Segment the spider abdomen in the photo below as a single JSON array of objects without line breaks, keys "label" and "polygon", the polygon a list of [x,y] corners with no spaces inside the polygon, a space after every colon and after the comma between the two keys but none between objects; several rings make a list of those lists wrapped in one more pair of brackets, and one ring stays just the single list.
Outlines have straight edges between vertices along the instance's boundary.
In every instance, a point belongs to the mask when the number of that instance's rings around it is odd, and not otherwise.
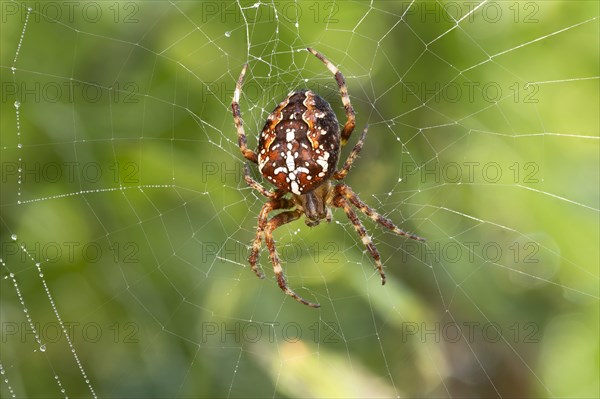
[{"label": "spider abdomen", "polygon": [[270,114],[259,138],[258,155],[258,166],[263,176],[280,189],[299,195],[310,192],[329,179],[336,169],[339,156],[340,138],[340,131],[337,119],[329,104],[321,97],[309,90],[294,91],[276,107],[274,111]]}]

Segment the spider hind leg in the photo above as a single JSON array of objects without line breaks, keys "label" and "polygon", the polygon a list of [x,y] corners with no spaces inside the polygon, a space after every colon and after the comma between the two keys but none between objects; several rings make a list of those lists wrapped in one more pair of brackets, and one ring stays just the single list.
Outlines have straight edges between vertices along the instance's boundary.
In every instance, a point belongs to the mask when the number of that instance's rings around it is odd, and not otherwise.
[{"label": "spider hind leg", "polygon": [[350,187],[345,184],[341,183],[334,187],[336,193],[332,204],[337,207],[342,208],[353,225],[356,231],[361,238],[363,243],[376,263],[376,267],[381,277],[382,285],[386,283],[386,278],[381,261],[380,255],[377,249],[373,243],[362,223],[350,205],[354,206],[363,213],[374,221],[390,230],[396,234],[419,241],[425,241],[424,238],[408,233],[400,229],[390,220],[384,217],[370,207],[365,203],[354,193]]},{"label": "spider hind leg", "polygon": [[389,219],[382,216],[359,198],[348,185],[342,183],[335,186],[337,194],[342,196],[363,213],[377,223],[390,230],[396,234],[402,236],[418,241],[426,241],[426,239],[416,235],[406,232],[398,227]]},{"label": "spider hind leg", "polygon": [[[270,212],[274,210],[290,208],[293,205],[290,200],[283,198],[279,198],[280,193],[275,191],[272,199],[265,203],[262,207],[258,217],[257,228],[248,261],[252,269],[258,277],[262,279],[265,277],[264,274],[257,265],[258,261],[259,253],[262,243],[262,238],[265,232],[265,230],[268,224],[268,216]],[[263,191],[262,186],[258,185]],[[259,189],[253,186],[255,188],[260,191]]]}]

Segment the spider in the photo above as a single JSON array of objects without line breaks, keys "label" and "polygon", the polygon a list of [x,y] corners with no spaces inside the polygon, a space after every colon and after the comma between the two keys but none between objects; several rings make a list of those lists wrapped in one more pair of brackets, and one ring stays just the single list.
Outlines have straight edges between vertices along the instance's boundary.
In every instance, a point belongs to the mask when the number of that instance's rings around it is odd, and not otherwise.
[{"label": "spider", "polygon": [[[237,81],[232,103],[232,111],[238,137],[238,144],[243,155],[248,161],[257,164],[261,175],[278,188],[269,191],[251,177],[248,162],[244,167],[244,179],[249,186],[268,198],[259,213],[256,232],[248,260],[252,269],[261,280],[264,276],[257,264],[263,236],[268,250],[279,287],[287,294],[302,304],[315,308],[321,307],[318,303],[309,302],[288,287],[275,246],[272,231],[305,215],[305,223],[311,227],[319,224],[321,220],[331,221],[331,207],[342,208],[374,261],[383,286],[386,280],[379,253],[354,210],[353,206],[379,224],[399,235],[420,241],[425,239],[401,230],[390,220],[379,214],[359,198],[348,185],[341,182],[332,185],[332,180],[340,181],[344,179],[362,148],[368,129],[366,125],[359,139],[341,168],[337,169],[340,150],[347,142],[355,126],[355,116],[343,75],[328,59],[312,48],[306,49],[315,56],[334,74],[345,110],[346,121],[341,132],[337,118],[330,105],[322,97],[307,89],[292,92],[269,114],[259,139],[257,153],[247,148],[247,142],[239,105],[243,81],[249,64],[245,64]],[[269,214],[276,209],[282,211],[269,219]]]}]

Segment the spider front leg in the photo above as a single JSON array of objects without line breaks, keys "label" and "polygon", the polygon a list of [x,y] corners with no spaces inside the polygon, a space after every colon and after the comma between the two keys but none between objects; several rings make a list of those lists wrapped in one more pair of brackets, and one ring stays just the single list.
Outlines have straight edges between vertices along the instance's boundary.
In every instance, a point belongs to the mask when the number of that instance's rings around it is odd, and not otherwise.
[{"label": "spider front leg", "polygon": [[419,241],[426,241],[425,238],[420,237],[404,231],[399,228],[390,220],[384,217],[378,213],[361,200],[353,191],[350,187],[345,184],[338,184],[335,188],[337,194],[342,196],[348,200],[353,205],[370,218],[377,223],[387,228],[396,234],[402,236]]},{"label": "spider front leg", "polygon": [[248,64],[245,64],[237,81],[233,99],[231,106],[234,120],[238,136],[238,144],[242,153],[245,158],[254,163],[257,163],[257,154],[253,151],[247,148],[247,141],[239,106],[239,102],[241,95],[242,85]]},{"label": "spider front leg", "polygon": [[275,216],[267,222],[267,225],[265,231],[265,242],[269,251],[270,257],[279,287],[287,294],[299,302],[310,307],[316,308],[320,307],[320,304],[307,301],[301,297],[288,287],[281,265],[280,261],[276,252],[275,243],[272,236],[273,231],[282,225],[298,219],[304,213],[300,210],[295,210],[293,211],[285,211]]},{"label": "spider front leg", "polygon": [[319,52],[309,47],[306,49],[323,62],[326,66],[334,75],[339,88],[340,93],[345,110],[347,120],[341,134],[341,143],[343,147],[348,140],[355,126],[355,115],[353,107],[350,100],[344,76],[334,64],[333,64]]}]

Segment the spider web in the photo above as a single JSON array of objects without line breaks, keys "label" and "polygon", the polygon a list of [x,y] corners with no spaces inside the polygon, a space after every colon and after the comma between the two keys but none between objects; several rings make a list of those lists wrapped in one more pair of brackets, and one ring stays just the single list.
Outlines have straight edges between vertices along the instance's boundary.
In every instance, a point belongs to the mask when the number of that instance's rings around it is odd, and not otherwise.
[{"label": "spider web", "polygon": [[[1,2],[1,108],[2,209],[0,393],[4,397],[550,397],[598,397],[599,125],[598,3],[589,1],[499,2],[170,2]],[[230,105],[236,80],[245,61],[250,64],[240,104],[251,148],[268,114],[289,91],[307,87],[324,96],[344,122],[339,92],[330,71],[305,50],[308,45],[325,54],[345,75],[358,123],[343,160],[365,125],[370,129],[363,150],[346,180],[362,199],[405,230],[427,238],[426,244],[406,240],[362,218],[381,255],[389,283],[382,287],[373,261],[341,210],[334,211],[334,222],[309,229],[301,220],[276,230],[275,237],[289,285],[304,298],[322,304],[318,311],[301,305],[279,291],[265,248],[259,261],[268,278],[259,281],[246,263],[263,197],[245,185]]]}]

